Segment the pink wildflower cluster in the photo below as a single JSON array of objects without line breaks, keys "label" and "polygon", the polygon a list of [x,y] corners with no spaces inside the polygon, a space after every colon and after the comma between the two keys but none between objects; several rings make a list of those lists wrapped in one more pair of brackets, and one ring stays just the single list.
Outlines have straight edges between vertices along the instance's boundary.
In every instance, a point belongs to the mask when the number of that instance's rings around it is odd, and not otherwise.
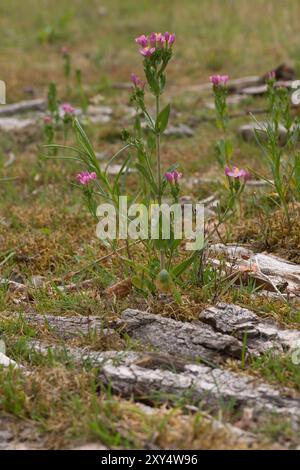
[{"label": "pink wildflower cluster", "polygon": [[154,52],[155,52],[157,48],[161,48],[165,46],[168,48],[174,44],[175,40],[175,34],[167,32],[163,33],[156,33],[152,32],[149,36],[144,35],[144,34],[136,38],[135,41],[141,47],[140,52],[144,57],[151,57]]},{"label": "pink wildflower cluster", "polygon": [[166,172],[165,175],[166,180],[170,183],[173,184],[174,182],[177,183],[182,176],[182,173],[180,173],[175,170],[171,172]]},{"label": "pink wildflower cluster", "polygon": [[131,76],[131,81],[134,85],[134,86],[143,90],[145,86],[145,82],[139,79],[136,74],[132,73]]},{"label": "pink wildflower cluster", "polygon": [[87,185],[92,181],[96,179],[97,177],[96,173],[94,172],[88,173],[90,172],[83,172],[76,175],[76,178],[79,183],[83,185]]},{"label": "pink wildflower cluster", "polygon": [[228,82],[229,76],[227,75],[212,75],[214,76],[210,76],[210,81],[213,85],[218,87],[219,86],[226,86],[227,82]]},{"label": "pink wildflower cluster", "polygon": [[63,103],[61,106],[62,111],[66,114],[72,115],[75,114],[75,109],[71,104],[67,103]]},{"label": "pink wildflower cluster", "polygon": [[250,178],[250,176],[248,172],[244,169],[240,169],[234,165],[231,170],[228,166],[226,166],[225,171],[225,175],[236,179],[244,178],[246,180]]}]

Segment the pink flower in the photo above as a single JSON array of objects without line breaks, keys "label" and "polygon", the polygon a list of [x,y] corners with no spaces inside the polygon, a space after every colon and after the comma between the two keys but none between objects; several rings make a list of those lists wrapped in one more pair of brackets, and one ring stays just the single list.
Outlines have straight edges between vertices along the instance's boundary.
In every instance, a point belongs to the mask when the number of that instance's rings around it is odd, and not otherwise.
[{"label": "pink flower", "polygon": [[[168,40],[168,45],[171,46],[172,46],[175,41],[176,37],[174,33],[173,33],[169,35]],[[167,34],[169,34],[168,32]]]},{"label": "pink flower", "polygon": [[166,180],[171,183],[175,182],[174,181],[174,177],[172,172],[166,172],[164,176],[165,176]]},{"label": "pink flower", "polygon": [[64,46],[61,48],[61,54],[65,56],[69,55],[69,51],[68,47]]},{"label": "pink flower", "polygon": [[148,45],[148,40],[147,36],[143,35],[140,36],[135,39],[135,42],[143,48],[146,48]]},{"label": "pink flower", "polygon": [[52,123],[52,117],[48,115],[44,116],[44,123],[49,125],[50,124]]},{"label": "pink flower", "polygon": [[276,76],[276,74],[274,70],[267,73],[267,80],[275,80]]},{"label": "pink flower", "polygon": [[63,103],[61,106],[61,108],[65,114],[69,114],[73,115],[75,113],[75,109],[71,104],[67,103]]},{"label": "pink flower", "polygon": [[178,182],[179,178],[180,180],[182,176],[182,173],[180,173],[175,170],[176,171],[173,171],[174,178],[175,182]]},{"label": "pink flower", "polygon": [[156,50],[155,47],[145,47],[139,51],[144,57],[151,57],[152,55],[155,51]]},{"label": "pink flower", "polygon": [[156,33],[156,42],[158,46],[162,46],[164,44],[165,40],[165,38],[163,34],[161,33]]},{"label": "pink flower", "polygon": [[170,48],[175,41],[175,33],[170,34],[169,32],[162,33],[158,32],[158,33],[153,32],[148,36],[142,35],[135,39],[136,43],[143,47],[140,51],[141,54],[149,58],[155,51],[155,49],[161,47],[166,43]]},{"label": "pink flower", "polygon": [[88,173],[90,172],[83,172],[76,175],[76,178],[79,183],[83,185],[88,185],[91,181],[96,179],[97,177],[96,173],[94,172]]},{"label": "pink flower", "polygon": [[175,170],[171,172],[166,172],[165,175],[164,175],[167,181],[172,184],[172,183],[176,182],[177,183],[182,176],[182,173],[180,173]]},{"label": "pink flower", "polygon": [[248,172],[244,169],[240,169],[234,165],[231,170],[227,165],[225,168],[225,175],[236,179],[244,178],[245,180],[249,179],[250,176]]},{"label": "pink flower", "polygon": [[156,45],[156,39],[157,33],[152,32],[149,36],[149,39],[150,47],[155,47]]},{"label": "pink flower", "polygon": [[161,47],[166,42],[165,35],[161,33],[153,33],[155,32],[151,33],[149,37],[150,47]]},{"label": "pink flower", "polygon": [[226,86],[227,82],[228,82],[229,76],[227,75],[212,75],[214,76],[210,76],[210,82],[215,86]]},{"label": "pink flower", "polygon": [[132,73],[131,76],[131,80],[135,87],[142,89],[144,89],[145,85],[145,82],[139,79],[136,74]]}]

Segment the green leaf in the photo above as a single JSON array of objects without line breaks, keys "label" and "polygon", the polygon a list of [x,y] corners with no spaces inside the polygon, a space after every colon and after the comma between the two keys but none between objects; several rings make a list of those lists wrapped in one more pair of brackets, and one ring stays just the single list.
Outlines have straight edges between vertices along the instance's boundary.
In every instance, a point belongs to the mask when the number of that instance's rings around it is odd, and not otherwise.
[{"label": "green leaf", "polygon": [[76,134],[78,141],[81,145],[83,149],[88,156],[90,161],[96,169],[98,169],[99,173],[102,173],[99,166],[96,156],[91,143],[89,140],[78,119],[74,119],[73,125],[75,129]]},{"label": "green leaf", "polygon": [[295,156],[295,163],[294,172],[295,178],[294,176],[295,183],[296,200],[300,201],[300,154],[299,154]]},{"label": "green leaf", "polygon": [[157,118],[155,126],[156,132],[161,133],[163,133],[167,127],[170,113],[170,104],[168,104],[159,114]]},{"label": "green leaf", "polygon": [[182,262],[173,268],[171,272],[171,273],[174,279],[180,276],[193,262],[198,254],[198,253],[196,250],[190,257],[186,259]]},{"label": "green leaf", "polygon": [[151,90],[155,96],[159,95],[160,91],[160,89],[159,84],[155,77],[150,68],[146,67],[145,69],[145,73],[147,80],[149,86]]},{"label": "green leaf", "polygon": [[6,351],[6,347],[5,343],[1,338],[0,343],[0,353],[3,353],[5,356]]},{"label": "green leaf", "polygon": [[115,181],[113,187],[113,192],[115,192],[118,186],[118,185],[120,178],[123,174],[127,175],[129,169],[129,165],[131,161],[133,155],[129,154],[122,165],[117,175],[116,176]]},{"label": "green leaf", "polygon": [[142,291],[146,294],[149,292],[152,293],[155,291],[155,286],[153,282],[148,278],[143,276],[143,274],[141,275],[136,275],[132,276],[131,280],[134,287]]},{"label": "green leaf", "polygon": [[158,188],[156,184],[148,170],[142,164],[138,163],[136,163],[136,167],[141,174],[143,175],[145,179],[150,185],[155,194],[159,193],[158,192]]}]

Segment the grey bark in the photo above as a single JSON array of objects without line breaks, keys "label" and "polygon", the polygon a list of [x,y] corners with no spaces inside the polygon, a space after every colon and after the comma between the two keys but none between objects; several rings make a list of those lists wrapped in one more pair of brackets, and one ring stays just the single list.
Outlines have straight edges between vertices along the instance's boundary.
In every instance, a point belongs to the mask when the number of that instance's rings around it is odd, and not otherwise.
[{"label": "grey bark", "polygon": [[220,303],[215,306],[211,306],[204,310],[199,315],[199,319],[208,324],[216,331],[224,334],[233,335],[242,341],[246,332],[247,338],[247,346],[250,352],[263,352],[269,349],[275,349],[282,352],[295,349],[300,347],[300,331],[292,329],[283,329],[278,323],[271,319],[262,319],[253,312],[247,309],[231,304]]},{"label": "grey bark", "polygon": [[279,352],[285,352],[300,347],[300,331],[291,329],[285,329],[271,319],[266,320],[259,317],[253,312],[235,305],[221,303],[215,306],[208,307],[199,314],[199,321],[191,323],[178,321],[138,310],[128,309],[123,312],[120,320],[111,325],[111,328],[104,328],[102,320],[95,316],[86,317],[80,316],[65,317],[52,315],[45,315],[29,314],[25,320],[34,325],[46,325],[59,337],[66,339],[95,332],[106,337],[118,334],[122,336],[126,334],[144,345],[162,352],[182,357],[201,360],[205,363],[216,365],[229,357],[241,359],[244,347],[243,343],[246,335],[246,350],[249,355],[259,355],[269,350],[273,349]]},{"label": "grey bark", "polygon": [[[300,429],[300,396],[290,396],[287,389],[280,389],[246,375],[219,368],[214,369],[200,364],[174,360],[173,356],[167,355],[138,353],[132,352],[116,352],[112,351],[101,353],[71,348],[67,348],[69,355],[75,360],[81,363],[87,360],[95,366],[99,367],[99,385],[110,385],[114,392],[124,397],[132,397],[141,401],[150,402],[155,399],[165,403],[180,398],[187,398],[189,402],[205,408],[218,410],[227,405],[233,405],[236,410],[252,408],[254,417],[275,414],[290,419],[295,429]],[[48,347],[33,341],[32,348],[41,352],[46,352]]]},{"label": "grey bark", "polygon": [[115,331],[103,327],[103,321],[99,317],[93,316],[74,316],[70,317],[64,316],[49,315],[27,314],[25,320],[34,325],[45,325],[54,331],[56,335],[64,339],[68,339],[76,336],[85,335],[94,332],[108,336],[109,335],[115,334]]},{"label": "grey bark", "polygon": [[217,360],[223,357],[231,357],[240,358],[242,350],[242,342],[232,336],[214,331],[210,326],[202,323],[198,324],[178,321],[168,318],[146,312],[131,309],[127,309],[122,313],[121,320],[117,325],[122,326],[122,331],[127,333],[132,338],[140,341],[144,344],[156,348],[160,351],[196,359],[203,358],[207,360]]}]

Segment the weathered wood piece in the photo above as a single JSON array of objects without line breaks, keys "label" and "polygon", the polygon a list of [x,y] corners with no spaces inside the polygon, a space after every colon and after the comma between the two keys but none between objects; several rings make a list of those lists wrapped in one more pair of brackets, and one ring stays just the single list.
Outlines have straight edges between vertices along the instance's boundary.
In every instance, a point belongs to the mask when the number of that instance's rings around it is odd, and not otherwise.
[{"label": "weathered wood piece", "polygon": [[247,349],[262,352],[270,349],[275,349],[282,352],[295,349],[300,347],[300,331],[291,329],[284,329],[277,324],[274,320],[261,318],[253,312],[247,309],[231,304],[220,303],[214,306],[211,306],[201,312],[199,316],[200,320],[212,326],[214,330],[226,334],[233,335],[242,340],[246,332],[247,335]]},{"label": "weathered wood piece", "polygon": [[46,100],[42,99],[36,99],[32,100],[27,100],[11,104],[1,106],[0,109],[0,116],[11,116],[32,111],[44,111],[46,108]]},{"label": "weathered wood piece", "polygon": [[[211,368],[204,365],[186,362],[176,359],[172,356],[163,356],[159,354],[108,351],[103,353],[67,348],[67,352],[73,359],[82,363],[87,360],[95,366],[99,367],[99,384],[112,387],[113,391],[124,397],[133,397],[138,400],[148,402],[155,397],[163,402],[168,402],[175,398],[188,397],[191,404],[212,409],[219,409],[220,403],[235,404],[235,409],[253,408],[253,417],[274,414],[290,419],[295,430],[300,428],[300,396],[289,396],[289,390],[277,388],[246,375],[219,368]],[[44,353],[53,348],[33,342],[32,348]]]},{"label": "weathered wood piece", "polygon": [[244,334],[247,334],[247,354],[257,356],[269,350],[274,350],[282,352],[300,347],[300,331],[283,328],[271,319],[262,319],[249,310],[235,305],[227,304],[219,304],[207,308],[200,313],[198,322],[182,322],[146,312],[130,309],[125,310],[122,314],[121,319],[113,323],[110,328],[104,328],[101,320],[97,317],[68,317],[30,314],[26,316],[26,320],[33,325],[48,325],[58,337],[66,339],[95,332],[107,338],[119,333],[122,337],[126,333],[133,339],[158,350],[163,353],[175,354],[186,358],[199,359],[208,364],[218,364],[228,357],[242,358]]},{"label": "weathered wood piece", "polygon": [[11,117],[0,117],[0,131],[9,132],[18,131],[22,131],[26,129],[36,127],[36,123],[35,120],[26,118],[26,119],[15,118]]},{"label": "weathered wood piece", "polygon": [[[266,93],[268,88],[266,82],[265,84],[261,84],[259,85],[246,87],[241,89],[240,92],[243,95],[253,96],[257,96],[262,95]],[[293,81],[287,80],[279,80],[275,83],[275,87],[281,87],[290,89],[292,87]]]},{"label": "weathered wood piece", "polygon": [[[238,132],[243,139],[247,142],[256,142],[256,133],[259,139],[266,139],[266,132],[268,124],[265,120],[257,123],[255,122],[243,125],[239,127]],[[280,123],[278,128],[279,134],[279,145],[285,145],[287,138],[287,129]]]},{"label": "weathered wood piece", "polygon": [[[125,310],[122,315],[122,322],[125,322],[124,330],[133,338],[160,350],[158,351],[174,354],[179,354],[183,357],[210,359],[216,361],[221,358],[231,356],[241,358],[243,347],[244,335],[247,334],[247,354],[257,356],[269,350],[274,350],[282,352],[300,347],[300,331],[281,328],[275,321],[261,319],[253,312],[235,305],[227,304],[220,304],[209,307],[200,313],[199,317],[200,323],[193,323],[181,322],[149,313],[130,309]],[[206,329],[203,324],[209,325],[212,329]]]},{"label": "weathered wood piece", "polygon": [[132,338],[138,340],[145,344],[158,349],[159,351],[177,355],[196,359],[201,358],[208,360],[217,360],[223,357],[231,357],[240,358],[242,351],[242,342],[231,336],[214,331],[209,325],[184,322],[179,321],[146,312],[130,309],[123,311],[119,325],[122,326],[122,331],[127,333]]},{"label": "weathered wood piece", "polygon": [[181,124],[174,126],[176,125],[171,125],[164,131],[164,135],[168,136],[181,137],[192,137],[194,136],[194,132],[190,127],[186,125],[181,123]]},{"label": "weathered wood piece", "polygon": [[103,322],[99,317],[93,316],[70,316],[72,317],[64,316],[49,315],[29,314],[25,318],[28,323],[35,325],[43,326],[45,325],[54,331],[56,335],[64,339],[68,339],[75,336],[86,335],[92,332],[96,332],[99,334],[107,336],[115,334],[115,331],[103,327]]},{"label": "weathered wood piece", "polygon": [[214,265],[220,265],[221,261],[215,257],[220,255],[225,257],[225,263],[222,263],[226,272],[234,274],[239,273],[245,277],[250,277],[256,280],[264,289],[279,292],[290,294],[300,295],[300,265],[295,264],[270,254],[264,253],[255,253],[252,251],[236,245],[232,245],[214,244],[209,249],[209,257]]}]

